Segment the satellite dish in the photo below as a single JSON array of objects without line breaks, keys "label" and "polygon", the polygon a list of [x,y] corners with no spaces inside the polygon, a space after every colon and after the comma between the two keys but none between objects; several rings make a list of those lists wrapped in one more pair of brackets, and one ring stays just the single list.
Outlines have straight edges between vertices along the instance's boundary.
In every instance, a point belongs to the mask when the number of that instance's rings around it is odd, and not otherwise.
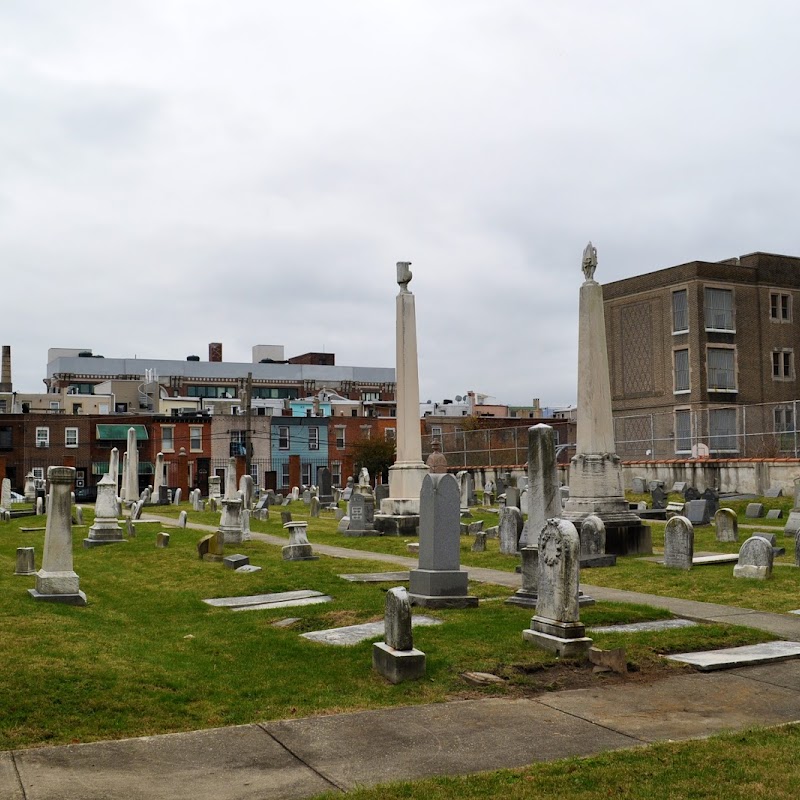
[{"label": "satellite dish", "polygon": [[461,402],[464,398],[460,395],[456,395],[455,398],[456,402]]}]

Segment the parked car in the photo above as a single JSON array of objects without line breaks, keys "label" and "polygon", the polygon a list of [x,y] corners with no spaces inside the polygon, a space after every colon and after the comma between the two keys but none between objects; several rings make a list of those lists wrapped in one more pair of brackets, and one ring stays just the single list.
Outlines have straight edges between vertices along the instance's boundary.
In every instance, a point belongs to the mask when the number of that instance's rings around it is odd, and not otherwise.
[{"label": "parked car", "polygon": [[11,504],[17,503],[21,503],[25,501],[24,496],[16,492],[12,491],[11,494]]},{"label": "parked car", "polygon": [[88,487],[75,488],[75,502],[96,502],[97,496],[97,486],[90,486]]}]

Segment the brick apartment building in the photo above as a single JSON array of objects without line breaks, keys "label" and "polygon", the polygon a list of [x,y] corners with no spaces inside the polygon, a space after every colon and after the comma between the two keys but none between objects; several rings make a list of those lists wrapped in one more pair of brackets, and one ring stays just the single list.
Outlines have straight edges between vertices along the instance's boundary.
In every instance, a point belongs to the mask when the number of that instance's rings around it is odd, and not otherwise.
[{"label": "brick apartment building", "polygon": [[786,451],[795,440],[797,385],[795,354],[800,352],[800,328],[794,318],[800,307],[800,258],[758,252],[715,263],[696,261],[603,285],[615,431],[618,451],[623,458],[683,458],[706,454],[723,457],[770,455],[764,448]]}]

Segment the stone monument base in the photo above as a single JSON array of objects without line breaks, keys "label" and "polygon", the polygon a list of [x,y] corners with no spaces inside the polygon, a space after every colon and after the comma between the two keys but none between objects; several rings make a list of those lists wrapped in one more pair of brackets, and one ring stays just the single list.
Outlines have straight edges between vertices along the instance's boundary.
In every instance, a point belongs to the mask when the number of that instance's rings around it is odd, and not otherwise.
[{"label": "stone monument base", "polygon": [[[517,605],[523,607],[535,609],[538,599],[538,593],[525,590],[520,589],[513,595],[504,601],[507,604]],[[581,591],[578,598],[580,607],[595,605],[596,600],[590,596],[585,594]]]},{"label": "stone monument base", "polygon": [[37,589],[29,589],[28,592],[33,599],[42,601],[59,603],[77,606],[84,606],[88,603],[85,593],[79,590],[79,592],[67,594],[47,594],[39,592]]},{"label": "stone monument base", "polygon": [[211,553],[206,553],[202,555],[202,560],[206,562],[219,563],[223,562],[224,556]]},{"label": "stone monument base", "polygon": [[407,680],[414,680],[424,676],[426,667],[426,658],[424,653],[418,649],[404,650],[397,650],[382,642],[373,644],[373,668],[386,678],[393,684],[397,684]]},{"label": "stone monument base", "polygon": [[770,576],[769,571],[769,567],[765,566],[743,565],[734,565],[733,576],[736,578],[744,578],[762,580],[767,580]]},{"label": "stone monument base", "polygon": [[522,630],[523,639],[541,648],[567,658],[581,657],[587,653],[592,644],[593,640],[585,635],[585,626],[580,623],[564,623],[540,617],[534,616],[532,620],[532,629]]},{"label": "stone monument base", "polygon": [[223,538],[223,544],[241,544],[243,540],[243,533],[241,528],[227,527],[222,527],[221,525],[219,531]]},{"label": "stone monument base", "polygon": [[343,535],[347,537],[358,537],[375,536],[379,535],[378,531],[372,528],[358,530],[356,529],[349,529],[342,532]]},{"label": "stone monument base", "polygon": [[122,530],[114,519],[113,523],[107,527],[103,526],[92,526],[89,530],[89,536],[83,540],[83,548],[89,548],[116,543],[125,542]]},{"label": "stone monument base", "polygon": [[617,556],[613,554],[593,554],[589,555],[581,555],[579,558],[580,568],[594,568],[611,567],[616,565],[616,560]]},{"label": "stone monument base", "polygon": [[312,544],[295,544],[282,547],[282,552],[283,560],[318,560],[318,556],[313,555]]},{"label": "stone monument base", "polygon": [[436,570],[414,569],[409,572],[409,598],[412,605],[433,608],[462,608],[478,606],[478,597],[467,595],[468,587],[468,573],[457,570]]},{"label": "stone monument base", "polygon": [[410,514],[406,515],[393,515],[380,513],[374,516],[374,525],[376,533],[380,535],[411,536],[419,536],[419,524],[420,518],[418,514],[414,515]]}]

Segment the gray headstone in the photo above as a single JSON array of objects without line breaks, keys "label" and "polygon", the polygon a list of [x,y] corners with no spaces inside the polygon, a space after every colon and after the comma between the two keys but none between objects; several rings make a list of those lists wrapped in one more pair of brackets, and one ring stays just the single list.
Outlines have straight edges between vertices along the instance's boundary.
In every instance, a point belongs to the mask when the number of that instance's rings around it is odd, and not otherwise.
[{"label": "gray headstone", "polygon": [[509,555],[516,555],[520,546],[520,538],[523,527],[523,517],[521,512],[518,508],[508,506],[500,510],[498,526],[500,541],[500,552]]},{"label": "gray headstone", "polygon": [[795,536],[795,562],[796,566],[800,566],[800,530]]},{"label": "gray headstone", "polygon": [[486,543],[487,533],[483,531],[475,532],[475,540],[473,543],[471,550],[473,552],[486,552]]},{"label": "gray headstone", "polygon": [[369,531],[374,530],[374,499],[364,494],[354,493],[350,502],[350,524],[348,530],[356,532]]},{"label": "gray headstone", "polygon": [[131,519],[126,519],[126,533],[129,538],[136,538],[136,527],[134,523]]},{"label": "gray headstone", "polygon": [[663,490],[665,487],[665,482],[661,480],[650,480],[648,484],[648,489],[652,492],[654,488],[659,488]]},{"label": "gray headstone", "polygon": [[302,500],[305,505],[310,505],[311,501],[311,493],[309,489],[305,489],[302,494]]},{"label": "gray headstone", "polygon": [[538,596],[535,620],[560,623],[579,623],[579,561],[580,539],[574,526],[570,521],[559,519],[549,519],[546,523],[539,537],[538,545],[539,557]]},{"label": "gray headstone", "polygon": [[15,575],[29,575],[36,573],[34,547],[19,547],[16,551],[16,564]]},{"label": "gray headstone", "polygon": [[374,492],[375,500],[376,507],[380,507],[381,501],[389,498],[390,494],[389,484],[378,484],[375,488]]},{"label": "gray headstone", "polygon": [[703,499],[688,501],[685,505],[684,512],[686,516],[693,525],[705,525],[710,523],[710,516],[707,501]]},{"label": "gray headstone", "polygon": [[694,539],[694,531],[692,523],[685,517],[677,515],[667,521],[664,534],[664,562],[665,566],[679,569],[690,570],[692,566]]},{"label": "gray headstone", "polygon": [[178,518],[178,527],[182,528],[186,528],[187,522],[187,518],[188,516],[186,511],[181,511]]},{"label": "gray headstone", "polygon": [[387,591],[385,607],[385,641],[388,646],[396,650],[413,650],[412,618],[410,601],[407,590],[403,587],[395,587]]},{"label": "gray headstone", "polygon": [[282,525],[292,521],[292,512],[282,511],[281,514],[281,521]]},{"label": "gray headstone", "polygon": [[320,501],[318,497],[312,496],[310,503],[310,517],[320,517]]},{"label": "gray headstone", "polygon": [[520,491],[516,487],[508,486],[506,489],[506,507],[513,507],[520,508]]},{"label": "gray headstone", "polygon": [[755,531],[752,536],[758,536],[767,540],[772,548],[775,548],[777,545],[777,539],[775,534],[771,532],[767,531]]},{"label": "gray headstone", "polygon": [[781,519],[783,515],[782,509],[769,509],[766,514],[766,519]]},{"label": "gray headstone", "polygon": [[736,513],[731,509],[725,508],[721,508],[716,513],[714,518],[716,531],[716,537],[717,541],[733,542],[738,541],[738,522]]},{"label": "gray headstone", "polygon": [[536,546],[538,537],[549,519],[559,517],[562,511],[561,494],[559,489],[555,448],[555,433],[552,427],[542,424],[529,428],[527,461],[529,485],[528,490],[528,519],[520,541],[520,548],[527,545]]},{"label": "gray headstone", "polygon": [[695,488],[691,486],[687,486],[683,493],[685,502],[692,500],[700,499],[700,495],[699,491]]},{"label": "gray headstone", "polygon": [[687,487],[687,483],[682,481],[675,481],[670,492],[683,493]]},{"label": "gray headstone", "polygon": [[36,502],[36,516],[40,516],[44,514],[44,498],[37,495]]},{"label": "gray headstone", "polygon": [[781,497],[783,493],[781,487],[771,487],[765,491],[764,496],[768,498],[776,498]]},{"label": "gray headstone", "polygon": [[250,563],[248,555],[234,554],[223,557],[223,567],[234,570],[247,565]]},{"label": "gray headstone", "polygon": [[144,505],[144,501],[139,500],[135,503],[131,509],[131,518],[135,521],[140,519]]},{"label": "gray headstone", "polygon": [[180,504],[181,500],[182,493],[182,489],[180,487],[175,490],[173,500],[173,504],[178,505]]},{"label": "gray headstone", "polygon": [[82,506],[74,506],[76,521],[76,525],[82,526],[84,523],[83,509]]},{"label": "gray headstone", "polygon": [[580,555],[604,555],[606,544],[606,533],[605,526],[601,518],[595,515],[589,515],[583,521],[581,525],[580,538]]},{"label": "gray headstone", "polygon": [[642,477],[634,477],[632,481],[632,489],[634,493],[644,493],[647,489],[647,483],[646,478]]},{"label": "gray headstone", "polygon": [[666,494],[662,487],[656,487],[651,493],[652,505],[653,509],[666,509],[667,499]]},{"label": "gray headstone", "polygon": [[158,532],[156,539],[156,544],[155,542],[157,548],[166,548],[169,546],[170,538],[170,534],[165,532]]},{"label": "gray headstone", "polygon": [[790,513],[784,528],[784,534],[793,536],[800,532],[800,511],[796,510],[792,510]]},{"label": "gray headstone", "polygon": [[714,516],[719,508],[719,494],[714,488],[708,488],[701,494],[701,499],[705,500],[707,504],[707,511],[710,518]]},{"label": "gray headstone", "polygon": [[762,536],[756,535],[747,539],[742,545],[739,552],[739,561],[734,568],[733,577],[765,580],[771,576],[773,565],[773,548],[769,541]]},{"label": "gray headstone", "polygon": [[759,503],[749,503],[746,508],[745,516],[748,518],[760,518],[764,516],[764,508],[763,504]]}]

